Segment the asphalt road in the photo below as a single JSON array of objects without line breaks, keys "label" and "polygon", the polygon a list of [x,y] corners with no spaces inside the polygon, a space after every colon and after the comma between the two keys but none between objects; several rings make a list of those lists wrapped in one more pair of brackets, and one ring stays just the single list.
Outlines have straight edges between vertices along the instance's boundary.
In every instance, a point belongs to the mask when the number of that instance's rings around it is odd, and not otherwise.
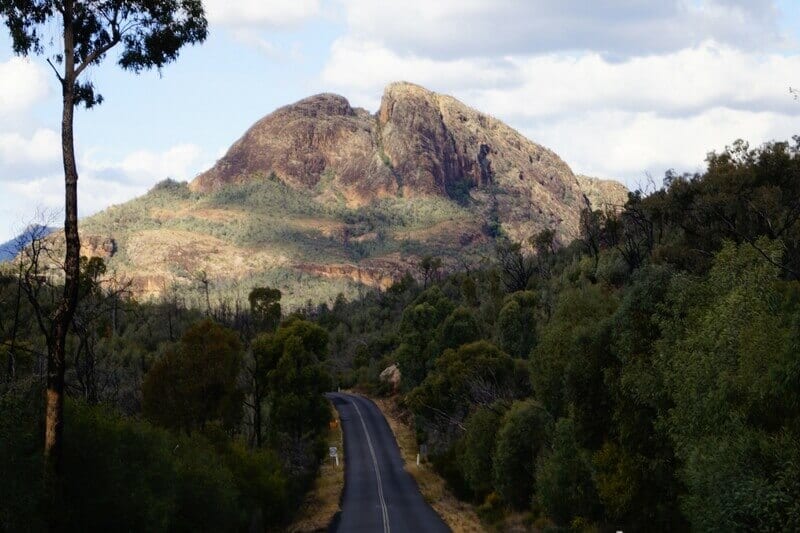
[{"label": "asphalt road", "polygon": [[328,396],[339,413],[344,434],[345,460],[345,484],[341,514],[337,523],[333,525],[332,530],[345,533],[355,532],[412,533],[445,532],[450,530],[423,498],[414,480],[404,469],[403,461],[392,432],[381,412],[373,402],[362,397],[343,393],[333,393]]}]

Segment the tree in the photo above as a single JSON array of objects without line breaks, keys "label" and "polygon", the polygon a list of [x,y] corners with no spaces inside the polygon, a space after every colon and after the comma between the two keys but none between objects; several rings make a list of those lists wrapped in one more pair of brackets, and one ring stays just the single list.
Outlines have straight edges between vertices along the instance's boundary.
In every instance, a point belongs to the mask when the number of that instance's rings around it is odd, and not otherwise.
[{"label": "tree", "polygon": [[[182,46],[204,41],[207,34],[207,24],[201,0],[101,0],[90,2],[71,0],[0,0],[0,14],[11,34],[13,50],[18,55],[45,55],[62,87],[62,155],[65,183],[65,279],[62,297],[54,310],[48,345],[48,357],[45,436],[44,452],[50,472],[59,474],[63,429],[64,382],[66,338],[79,300],[80,255],[80,241],[78,229],[78,173],[75,155],[73,132],[74,109],[80,105],[90,108],[102,102],[102,96],[96,92],[93,83],[80,78],[89,67],[99,64],[115,46],[123,47],[117,63],[124,69],[138,73],[145,69],[160,68],[176,59]],[[63,42],[58,44],[48,39],[55,27],[59,27]]]},{"label": "tree", "polygon": [[427,288],[430,283],[437,279],[443,264],[441,258],[439,258],[428,255],[421,259],[418,267],[423,276],[424,288]]},{"label": "tree", "polygon": [[515,402],[503,418],[497,437],[496,451],[494,461],[494,471],[495,487],[504,500],[513,506],[520,509],[526,507],[530,502],[534,487],[536,461],[539,454],[549,442],[552,432],[552,417],[533,399],[519,402]]},{"label": "tree", "polygon": [[149,371],[142,386],[144,414],[155,423],[165,427],[190,432],[204,428],[209,421],[220,421],[225,428],[233,428],[240,418],[242,395],[237,383],[242,361],[242,350],[237,334],[206,319],[190,327],[184,334],[178,346],[171,349]]},{"label": "tree", "polygon": [[469,416],[465,424],[464,449],[460,460],[463,477],[477,500],[482,500],[493,490],[493,480],[490,474],[493,470],[495,446],[497,437],[497,430],[500,425],[504,411],[502,401],[490,406],[482,406]]},{"label": "tree", "polygon": [[255,287],[250,293],[248,297],[254,321],[258,326],[270,331],[275,329],[280,321],[282,311],[280,303],[282,295],[280,290],[267,287]]},{"label": "tree", "polygon": [[535,343],[536,323],[535,325],[536,295],[530,291],[520,291],[507,296],[498,316],[495,326],[495,336],[500,347],[509,354],[517,358],[528,358]]},{"label": "tree", "polygon": [[410,389],[421,382],[425,377],[428,367],[439,354],[439,349],[436,342],[438,327],[453,310],[454,306],[452,302],[441,290],[438,286],[434,286],[424,292],[410,305],[405,308],[399,325],[400,344],[392,356],[399,362],[403,377],[403,386]]},{"label": "tree", "polygon": [[477,341],[480,337],[480,329],[476,320],[471,310],[465,307],[459,307],[452,312],[445,320],[442,326],[442,330],[440,344],[441,349],[456,348],[462,345]]},{"label": "tree", "polygon": [[591,462],[586,451],[579,448],[576,440],[575,427],[571,418],[562,418],[556,423],[552,445],[540,456],[536,471],[536,490],[537,498],[546,512],[547,516],[561,525],[569,525],[574,518],[591,519],[599,515],[600,507],[596,491],[592,479]]},{"label": "tree", "polygon": [[463,430],[465,420],[473,407],[492,404],[498,400],[512,400],[530,393],[528,372],[524,365],[519,365],[509,356],[493,345],[485,341],[479,341],[460,346],[457,350],[448,349],[437,359],[434,367],[422,383],[407,396],[407,402],[422,423],[432,431],[444,436],[446,442],[453,430]]},{"label": "tree", "polygon": [[[762,237],[754,243],[726,244],[716,256],[709,274],[698,281],[682,275],[674,278],[661,324],[664,334],[659,344],[659,360],[674,405],[659,421],[666,426],[680,463],[679,472],[686,489],[680,505],[695,530],[728,530],[791,531],[800,529],[800,442],[798,389],[800,385],[797,348],[800,337],[800,283],[780,280],[783,245]],[[770,260],[765,260],[760,251],[767,252]]]},{"label": "tree", "polygon": [[323,394],[331,389],[332,381],[325,364],[329,340],[327,332],[317,325],[297,317],[291,317],[275,332],[260,336],[254,344],[254,354],[259,360],[261,385],[268,398],[269,412],[268,436],[272,444],[282,451],[289,469],[301,477],[312,471],[315,459],[324,447],[319,438],[330,420],[330,407]]},{"label": "tree", "polygon": [[536,264],[530,256],[523,254],[522,243],[515,243],[503,238],[496,247],[496,253],[502,274],[504,283],[508,292],[522,291],[526,289],[530,281],[536,273]]}]

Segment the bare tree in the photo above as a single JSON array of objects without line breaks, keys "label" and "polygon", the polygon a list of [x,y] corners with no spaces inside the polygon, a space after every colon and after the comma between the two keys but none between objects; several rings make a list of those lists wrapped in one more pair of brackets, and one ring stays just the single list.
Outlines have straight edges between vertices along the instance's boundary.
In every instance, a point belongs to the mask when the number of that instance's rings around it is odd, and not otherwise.
[{"label": "bare tree", "polygon": [[536,273],[536,265],[532,258],[523,252],[522,243],[515,243],[503,238],[498,244],[496,248],[496,253],[503,277],[503,281],[508,292],[513,292],[525,290],[529,282]]}]

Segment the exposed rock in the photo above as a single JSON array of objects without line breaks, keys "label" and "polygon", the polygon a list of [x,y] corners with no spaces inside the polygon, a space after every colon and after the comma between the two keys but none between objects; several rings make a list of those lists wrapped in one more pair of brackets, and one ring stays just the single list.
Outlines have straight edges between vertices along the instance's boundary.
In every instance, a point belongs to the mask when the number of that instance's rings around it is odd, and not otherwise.
[{"label": "exposed rock", "polygon": [[613,180],[605,180],[582,175],[576,175],[578,182],[590,206],[594,210],[607,210],[605,209],[617,210],[627,202],[629,191],[623,184]]},{"label": "exposed rock", "polygon": [[471,189],[471,198],[484,206],[483,216],[491,216],[490,211],[499,213],[498,221],[512,238],[521,241],[547,227],[556,229],[564,242],[577,235],[579,214],[584,202],[581,188],[569,167],[553,152],[531,141],[498,120],[468,107],[454,98],[435,93],[413,84],[402,82],[387,86],[377,115],[351,107],[345,97],[329,94],[317,95],[279,109],[256,123],[211,170],[197,177],[190,186],[194,191],[210,191],[227,184],[265,178],[272,174],[291,186],[305,189],[323,199],[341,194],[350,206],[363,205],[388,196],[411,197],[437,195],[467,201],[463,191]]},{"label": "exposed rock", "polygon": [[117,250],[117,244],[114,238],[108,237],[103,237],[95,235],[90,235],[81,237],[81,255],[89,258],[98,257],[104,259],[108,259],[114,256]]},{"label": "exposed rock", "polygon": [[421,256],[441,257],[445,271],[474,264],[491,255],[498,234],[522,243],[542,229],[554,229],[558,243],[566,244],[579,235],[580,211],[590,202],[594,208],[624,203],[627,192],[621,184],[576,176],[561,158],[493,117],[477,111],[452,98],[409,83],[393,83],[386,88],[376,114],[351,106],[345,98],[331,94],[316,95],[279,109],[255,123],[210,170],[198,176],[187,188],[179,184],[157,187],[139,199],[109,209],[82,222],[83,254],[107,258],[115,274],[130,279],[137,297],[157,296],[177,285],[191,293],[197,271],[204,271],[222,297],[237,301],[256,283],[274,285],[283,291],[287,308],[305,304],[310,298],[333,302],[341,292],[348,298],[359,294],[364,285],[386,289],[408,272],[416,274]]},{"label": "exposed rock", "polygon": [[387,384],[391,385],[394,392],[397,392],[399,389],[402,377],[401,372],[397,364],[393,364],[382,371],[379,376],[380,381]]},{"label": "exposed rock", "polygon": [[395,194],[398,188],[393,174],[378,155],[374,117],[362,109],[353,109],[345,98],[330,94],[322,94],[307,98],[296,103],[279,109],[262,119],[249,129],[209,171],[197,177],[190,186],[193,190],[206,192],[230,183],[236,183],[253,179],[265,179],[272,173],[289,185],[324,194],[328,188],[342,193],[351,205],[361,205],[374,199]]}]

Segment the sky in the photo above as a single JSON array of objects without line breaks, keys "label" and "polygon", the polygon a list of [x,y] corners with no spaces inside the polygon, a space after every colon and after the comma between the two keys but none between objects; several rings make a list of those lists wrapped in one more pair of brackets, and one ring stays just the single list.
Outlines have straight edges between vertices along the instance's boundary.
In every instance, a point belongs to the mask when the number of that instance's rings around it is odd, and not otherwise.
[{"label": "sky", "polygon": [[[133,75],[116,67],[113,56],[87,73],[106,100],[100,107],[76,112],[75,136],[79,167],[79,209],[82,217],[142,194],[163,179],[189,180],[212,165],[251,124],[274,109],[319,92],[342,93],[354,105],[377,111],[384,85],[396,80],[410,81],[453,96],[508,123],[534,141],[554,150],[578,173],[619,180],[635,189],[652,176],[658,183],[668,169],[689,172],[702,171],[706,155],[742,138],[754,146],[800,134],[800,102],[793,99],[788,87],[800,87],[800,0],[205,0],[211,35],[203,45],[184,49],[178,61],[160,71]],[[63,200],[63,176],[60,158],[60,89],[43,57],[15,58],[4,26],[0,30],[0,242],[10,239],[43,211],[53,212],[57,223]]]}]

